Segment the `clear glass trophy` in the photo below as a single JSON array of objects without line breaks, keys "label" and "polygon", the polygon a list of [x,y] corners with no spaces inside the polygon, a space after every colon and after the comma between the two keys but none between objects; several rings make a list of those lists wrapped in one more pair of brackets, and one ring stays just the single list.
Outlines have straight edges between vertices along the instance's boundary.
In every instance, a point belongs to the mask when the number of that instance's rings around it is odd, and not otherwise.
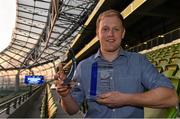
[{"label": "clear glass trophy", "polygon": [[[109,65],[102,63],[98,63],[97,65],[97,69],[93,68],[97,71],[94,72],[92,67],[92,74],[94,73],[93,77],[94,75],[98,75],[94,77],[98,78],[96,79],[91,78],[91,85],[89,93],[90,93],[88,99],[90,101],[96,101],[96,100],[100,94],[105,93],[111,91],[111,83],[113,72],[113,68],[112,64],[107,64]],[[93,80],[95,81],[92,81]],[[94,88],[91,88],[92,87]],[[94,93],[91,93],[92,92]]]}]

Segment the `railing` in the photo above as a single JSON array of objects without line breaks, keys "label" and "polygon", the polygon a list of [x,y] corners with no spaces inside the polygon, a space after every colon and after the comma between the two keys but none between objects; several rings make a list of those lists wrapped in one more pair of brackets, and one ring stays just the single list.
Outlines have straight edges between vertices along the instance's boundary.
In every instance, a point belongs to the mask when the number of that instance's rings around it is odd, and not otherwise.
[{"label": "railing", "polygon": [[159,45],[168,43],[179,38],[180,38],[180,28],[179,28],[177,29],[176,29],[165,34],[159,35],[159,36],[149,40],[145,42],[141,43],[136,46],[129,48],[128,51],[137,52],[148,49],[152,48]]},{"label": "railing", "polygon": [[29,92],[25,93],[19,96],[13,98],[1,104],[0,105],[0,114],[4,113],[6,110],[6,114],[10,114],[10,108],[12,108],[16,109],[18,105],[21,105],[21,103],[28,99],[29,95]]},{"label": "railing", "polygon": [[10,115],[12,110],[18,109],[16,108],[18,107],[24,102],[28,99],[30,99],[28,98],[32,95],[30,94],[33,93],[41,87],[37,87],[31,92],[32,91],[24,93],[21,95],[15,97],[5,102],[0,104],[0,115],[4,113],[8,115]]}]

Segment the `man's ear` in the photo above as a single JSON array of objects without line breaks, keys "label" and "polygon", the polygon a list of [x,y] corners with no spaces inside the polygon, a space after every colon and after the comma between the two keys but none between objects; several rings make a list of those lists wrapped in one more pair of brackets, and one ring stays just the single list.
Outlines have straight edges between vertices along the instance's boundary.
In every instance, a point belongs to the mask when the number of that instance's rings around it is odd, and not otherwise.
[{"label": "man's ear", "polygon": [[124,39],[126,30],[124,28],[122,35],[122,39]]}]

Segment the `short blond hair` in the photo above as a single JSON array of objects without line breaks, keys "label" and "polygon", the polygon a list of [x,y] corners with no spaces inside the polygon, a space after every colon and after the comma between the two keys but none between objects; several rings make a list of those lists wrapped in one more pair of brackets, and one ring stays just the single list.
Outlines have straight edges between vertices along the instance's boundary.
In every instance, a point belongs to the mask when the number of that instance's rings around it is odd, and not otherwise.
[{"label": "short blond hair", "polygon": [[105,17],[117,16],[121,21],[123,28],[124,26],[124,21],[123,17],[118,11],[111,9],[106,11],[105,11],[99,15],[98,19],[97,17],[96,26],[96,30],[99,26],[99,24],[101,20]]}]

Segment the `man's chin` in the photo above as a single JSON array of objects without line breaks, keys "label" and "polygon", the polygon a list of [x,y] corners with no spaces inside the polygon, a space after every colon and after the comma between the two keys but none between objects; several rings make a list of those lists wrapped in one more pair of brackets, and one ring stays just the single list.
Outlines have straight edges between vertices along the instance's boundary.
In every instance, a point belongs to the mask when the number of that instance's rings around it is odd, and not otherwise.
[{"label": "man's chin", "polygon": [[115,52],[119,49],[109,48],[105,50],[107,51],[105,52]]}]

